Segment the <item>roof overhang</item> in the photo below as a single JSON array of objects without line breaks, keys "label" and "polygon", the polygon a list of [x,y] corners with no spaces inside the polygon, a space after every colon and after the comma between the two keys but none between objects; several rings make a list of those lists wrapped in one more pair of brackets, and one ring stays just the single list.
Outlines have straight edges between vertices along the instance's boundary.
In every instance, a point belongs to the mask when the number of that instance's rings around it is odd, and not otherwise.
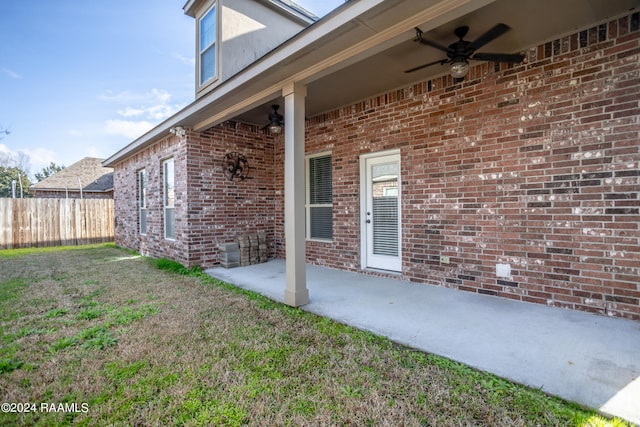
[{"label": "roof overhang", "polygon": [[[447,21],[486,5],[495,0],[361,0],[348,2],[335,11],[281,45],[228,80],[206,95],[200,98],[105,160],[103,166],[113,166],[128,156],[169,135],[169,129],[175,126],[181,126],[200,131],[238,116],[272,99],[279,97],[282,87],[291,82],[306,84],[348,65],[359,57],[383,48],[391,40],[398,37],[407,38],[414,26],[430,22],[433,28]],[[191,0],[184,8],[198,1]]]},{"label": "roof overhang", "polygon": [[[303,25],[309,25],[317,21],[319,18],[315,15],[294,2],[287,0],[255,0],[276,11]],[[191,17],[195,17],[198,9],[207,0],[188,0],[186,4],[182,7],[185,14]]]},{"label": "roof overhang", "polygon": [[231,119],[263,125],[272,103],[281,101],[281,90],[286,85],[294,82],[308,86],[307,116],[312,116],[378,94],[446,73],[445,67],[435,66],[420,72],[408,74],[403,72],[408,68],[439,59],[441,52],[414,43],[415,27],[420,27],[427,37],[445,46],[453,42],[453,30],[459,25],[469,25],[471,29],[468,39],[473,39],[500,21],[507,23],[513,29],[498,40],[487,45],[486,51],[514,53],[629,11],[638,5],[638,0],[609,0],[605,3],[586,0],[543,0],[525,3],[513,0],[351,0],[307,28],[127,146],[103,162],[105,166],[113,166],[132,154],[169,135],[169,129],[177,125],[201,131]]}]

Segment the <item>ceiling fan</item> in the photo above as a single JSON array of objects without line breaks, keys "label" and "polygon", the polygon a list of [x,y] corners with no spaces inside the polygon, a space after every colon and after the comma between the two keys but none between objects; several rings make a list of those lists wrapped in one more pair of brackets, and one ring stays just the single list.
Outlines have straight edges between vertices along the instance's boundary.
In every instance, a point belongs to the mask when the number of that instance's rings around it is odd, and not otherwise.
[{"label": "ceiling fan", "polygon": [[278,113],[279,105],[274,103],[271,107],[274,111],[268,115],[269,122],[262,128],[263,130],[268,129],[273,134],[279,134],[282,130],[283,124],[283,119],[284,119],[282,115]]},{"label": "ceiling fan", "polygon": [[415,28],[416,32],[415,42],[438,49],[446,53],[448,58],[436,61],[406,70],[405,73],[410,73],[437,64],[443,65],[449,63],[452,77],[457,78],[462,78],[467,74],[469,67],[468,60],[488,61],[510,63],[521,63],[526,56],[522,54],[482,53],[476,53],[474,52],[510,30],[510,27],[503,23],[499,23],[478,38],[472,42],[464,40],[469,30],[469,26],[462,26],[455,29],[454,33],[460,39],[447,47],[423,38],[423,32],[417,27]]}]

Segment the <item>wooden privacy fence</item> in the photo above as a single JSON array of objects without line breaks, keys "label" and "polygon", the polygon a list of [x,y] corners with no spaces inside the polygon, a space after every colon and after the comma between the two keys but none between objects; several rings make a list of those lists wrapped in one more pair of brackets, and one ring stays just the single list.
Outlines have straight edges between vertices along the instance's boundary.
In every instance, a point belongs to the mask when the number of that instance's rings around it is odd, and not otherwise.
[{"label": "wooden privacy fence", "polygon": [[0,198],[0,249],[70,245],[78,245],[105,242],[110,242],[114,240],[114,199],[65,199],[43,198],[20,199]]}]

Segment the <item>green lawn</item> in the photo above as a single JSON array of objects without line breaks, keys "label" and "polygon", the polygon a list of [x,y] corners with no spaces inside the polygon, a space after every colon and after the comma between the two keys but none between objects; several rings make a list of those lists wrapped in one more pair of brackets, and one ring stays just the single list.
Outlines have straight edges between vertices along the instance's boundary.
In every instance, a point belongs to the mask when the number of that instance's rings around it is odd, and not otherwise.
[{"label": "green lawn", "polygon": [[0,426],[100,425],[139,426],[171,425],[206,426],[274,425],[435,426],[499,425],[512,426],[623,426],[625,422],[601,418],[594,412],[437,356],[412,350],[366,332],[274,302],[251,292],[243,291],[166,260],[151,260],[109,245],[40,250],[0,251],[0,392],[1,398]]}]

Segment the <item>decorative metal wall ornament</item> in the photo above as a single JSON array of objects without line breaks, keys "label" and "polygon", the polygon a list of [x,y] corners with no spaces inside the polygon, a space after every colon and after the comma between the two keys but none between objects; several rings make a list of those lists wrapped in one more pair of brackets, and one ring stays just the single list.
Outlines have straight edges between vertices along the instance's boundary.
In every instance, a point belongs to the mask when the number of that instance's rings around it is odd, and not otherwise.
[{"label": "decorative metal wall ornament", "polygon": [[225,161],[225,170],[224,168],[225,175],[230,181],[237,180],[241,180],[248,179],[249,167],[248,161],[244,155],[236,152],[231,152],[226,154],[224,159]]}]

